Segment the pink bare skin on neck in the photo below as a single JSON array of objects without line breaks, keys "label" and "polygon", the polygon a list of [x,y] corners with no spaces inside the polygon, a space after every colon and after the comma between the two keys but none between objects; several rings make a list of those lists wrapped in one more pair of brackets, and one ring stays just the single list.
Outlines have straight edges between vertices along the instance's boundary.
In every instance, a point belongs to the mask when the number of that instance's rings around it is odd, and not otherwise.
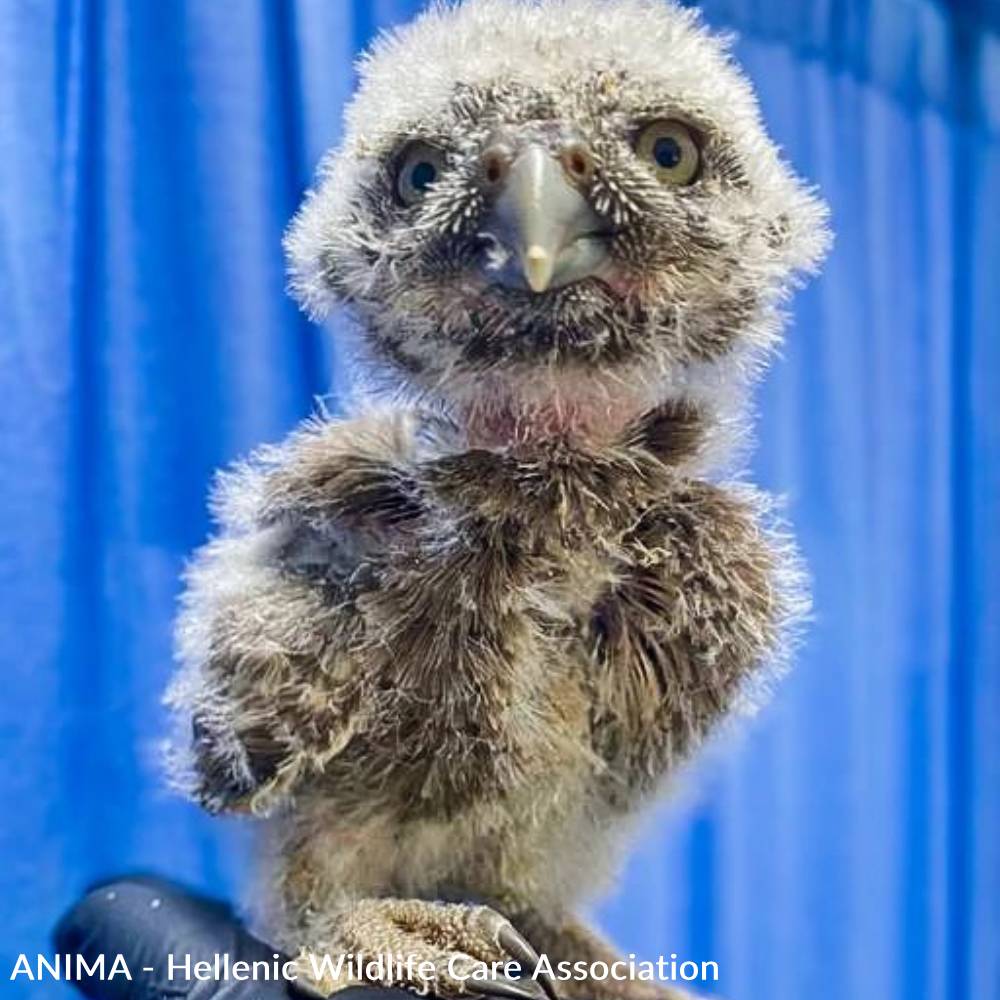
[{"label": "pink bare skin on neck", "polygon": [[620,436],[626,427],[652,405],[652,401],[645,393],[629,385],[610,383],[588,374],[561,374],[551,376],[542,383],[520,385],[516,380],[488,381],[484,379],[479,392],[470,396],[459,408],[459,419],[465,429],[469,446],[491,449],[529,448],[533,445],[557,441],[582,447],[607,445]]}]

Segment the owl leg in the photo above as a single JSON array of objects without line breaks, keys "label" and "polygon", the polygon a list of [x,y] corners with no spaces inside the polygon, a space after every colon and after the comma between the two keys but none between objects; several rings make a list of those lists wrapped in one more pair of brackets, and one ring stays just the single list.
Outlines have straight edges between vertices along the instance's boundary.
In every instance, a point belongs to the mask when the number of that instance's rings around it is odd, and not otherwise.
[{"label": "owl leg", "polygon": [[[588,969],[595,963],[611,964],[622,959],[614,947],[580,921],[570,916],[560,920],[550,920],[534,912],[516,915],[518,925],[524,928],[554,970],[559,963],[585,963]],[[694,1000],[693,994],[658,982],[634,979],[614,980],[607,978],[574,978],[566,980],[560,978],[560,995],[569,1000]]]},{"label": "owl leg", "polygon": [[[516,1000],[557,1000],[550,978],[534,980],[529,978],[540,958],[507,919],[486,906],[392,898],[357,900],[344,908],[322,928],[315,930],[297,960],[300,976],[325,995],[358,983],[407,986],[442,997],[453,998],[481,995]],[[515,960],[528,975],[521,980],[507,976],[499,966]],[[339,956],[361,956],[368,967],[359,971],[354,962],[337,962]]]}]

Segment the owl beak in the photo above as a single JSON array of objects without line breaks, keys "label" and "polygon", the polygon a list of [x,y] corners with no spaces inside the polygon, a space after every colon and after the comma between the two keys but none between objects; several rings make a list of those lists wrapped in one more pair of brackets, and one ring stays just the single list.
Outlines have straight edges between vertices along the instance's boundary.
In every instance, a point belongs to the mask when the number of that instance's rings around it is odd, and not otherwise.
[{"label": "owl beak", "polygon": [[[570,283],[598,271],[607,255],[602,237],[607,235],[607,225],[568,176],[563,164],[543,146],[534,144],[527,147],[510,165],[502,191],[495,204],[492,233],[508,250],[510,261],[520,273],[517,277],[535,293]],[[497,277],[504,284],[514,277],[509,267],[498,267]]]},{"label": "owl beak", "polygon": [[542,241],[532,241],[522,252],[522,269],[526,280],[530,288],[537,293],[545,291],[551,283],[555,264],[555,252]]}]

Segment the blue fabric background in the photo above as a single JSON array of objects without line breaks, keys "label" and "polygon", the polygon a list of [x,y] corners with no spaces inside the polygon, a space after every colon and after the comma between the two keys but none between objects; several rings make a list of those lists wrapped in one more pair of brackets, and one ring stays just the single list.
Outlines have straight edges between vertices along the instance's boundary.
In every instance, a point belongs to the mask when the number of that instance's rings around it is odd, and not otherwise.
[{"label": "blue fabric background", "polygon": [[[1000,927],[1000,585],[1000,13],[996,7],[915,0],[708,0],[708,21],[741,32],[737,52],[757,84],[771,130],[831,203],[838,242],[822,279],[797,299],[787,351],[762,388],[756,478],[789,497],[790,513],[815,579],[816,620],[795,671],[737,745],[704,760],[683,797],[650,825],[616,895],[599,914],[626,949],[719,961],[722,993],[734,1000],[997,998]],[[5,983],[15,954],[44,949],[53,918],[95,876],[146,867],[233,895],[244,876],[247,837],[240,825],[210,820],[160,791],[152,746],[164,725],[157,699],[170,671],[170,627],[183,559],[207,534],[205,494],[213,470],[261,442],[279,438],[334,386],[335,345],[301,318],[284,294],[280,236],[322,151],[338,138],[340,108],[352,85],[351,58],[376,29],[411,14],[415,1],[0,0],[0,750],[0,983],[20,997],[68,996],[64,987]]]}]

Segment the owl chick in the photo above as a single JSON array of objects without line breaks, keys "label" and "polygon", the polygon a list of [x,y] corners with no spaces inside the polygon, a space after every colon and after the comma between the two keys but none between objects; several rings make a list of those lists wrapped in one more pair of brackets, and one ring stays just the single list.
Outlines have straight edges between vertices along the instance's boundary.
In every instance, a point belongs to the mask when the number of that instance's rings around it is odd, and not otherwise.
[{"label": "owl chick", "polygon": [[[432,8],[406,28],[382,37],[363,61],[341,148],[332,154],[286,237],[294,292],[314,317],[346,305],[362,391],[349,419],[317,419],[221,478],[214,507],[222,530],[191,565],[179,628],[181,670],[168,698],[190,732],[177,779],[211,812],[248,811],[265,822],[269,931],[325,993],[355,982],[356,973],[306,963],[323,956],[390,954],[423,962],[439,995],[553,996],[549,976],[469,978],[499,960],[610,961],[613,951],[573,915],[574,907],[605,885],[634,816],[775,661],[802,602],[788,545],[769,527],[768,500],[750,487],[705,479],[707,447],[780,331],[780,303],[797,276],[816,266],[826,244],[823,206],[795,179],[764,132],[750,86],[693,12],[656,0],[474,0]],[[601,999],[670,995],[657,985],[589,980],[561,983],[560,993]]]}]

